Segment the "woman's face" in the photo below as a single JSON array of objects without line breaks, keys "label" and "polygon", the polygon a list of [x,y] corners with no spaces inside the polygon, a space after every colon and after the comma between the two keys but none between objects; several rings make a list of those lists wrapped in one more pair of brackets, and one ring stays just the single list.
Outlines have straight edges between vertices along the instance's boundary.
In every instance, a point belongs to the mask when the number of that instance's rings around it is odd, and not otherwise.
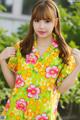
[{"label": "woman's face", "polygon": [[51,36],[52,36],[52,32],[54,28],[55,22],[54,23],[55,20],[52,21],[48,20],[34,20],[33,23],[33,27],[34,31],[36,34],[38,38],[45,38]]}]

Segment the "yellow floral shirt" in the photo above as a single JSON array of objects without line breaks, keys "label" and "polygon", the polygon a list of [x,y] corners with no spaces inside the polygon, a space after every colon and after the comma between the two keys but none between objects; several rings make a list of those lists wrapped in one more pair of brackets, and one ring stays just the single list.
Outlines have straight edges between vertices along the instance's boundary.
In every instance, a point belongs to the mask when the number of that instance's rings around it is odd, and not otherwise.
[{"label": "yellow floral shirt", "polygon": [[15,57],[11,57],[8,63],[9,68],[13,71],[14,71],[15,75],[16,75],[15,86],[13,90],[12,94],[10,98],[7,102],[4,112],[6,117],[6,120],[56,120],[57,110],[57,108],[60,96],[60,92],[56,89],[56,81],[58,77],[59,79],[59,81],[57,83],[58,87],[64,79],[66,77],[72,72],[75,67],[75,61],[72,55],[70,59],[69,65],[65,65],[62,61],[63,60],[59,57],[59,53],[60,53],[57,40],[53,39],[51,40],[51,44],[46,50],[41,57],[38,48],[34,45],[31,53],[26,55],[25,59],[22,55],[21,56],[19,45],[15,46],[17,47],[17,52]]}]

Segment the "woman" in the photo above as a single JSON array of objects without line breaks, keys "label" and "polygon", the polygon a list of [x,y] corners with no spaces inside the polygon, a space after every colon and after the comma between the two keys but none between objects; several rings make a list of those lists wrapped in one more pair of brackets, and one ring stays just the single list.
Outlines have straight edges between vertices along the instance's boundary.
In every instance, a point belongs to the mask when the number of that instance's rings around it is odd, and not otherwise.
[{"label": "woman", "polygon": [[[5,109],[3,113],[6,117],[6,120],[56,120],[57,112],[57,106],[59,101],[60,95],[61,94],[68,90],[74,83],[76,77],[80,70],[80,64],[79,57],[80,59],[80,54],[79,50],[73,49],[70,48],[65,41],[61,33],[60,24],[60,18],[59,11],[55,3],[51,0],[38,0],[34,6],[32,12],[29,31],[28,34],[25,39],[15,45],[15,47],[9,47],[2,51],[0,55],[1,67],[5,78],[11,88],[13,88],[13,92],[11,97],[7,102]],[[10,59],[7,66],[6,59],[10,57]]]}]

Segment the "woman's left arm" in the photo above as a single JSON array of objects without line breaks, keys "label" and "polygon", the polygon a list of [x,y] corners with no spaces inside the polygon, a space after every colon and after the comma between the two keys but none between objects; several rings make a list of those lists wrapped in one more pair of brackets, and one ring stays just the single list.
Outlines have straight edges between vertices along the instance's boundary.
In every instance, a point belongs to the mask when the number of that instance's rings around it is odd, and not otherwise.
[{"label": "woman's left arm", "polygon": [[76,63],[76,67],[75,68],[70,75],[69,75],[64,79],[62,83],[58,88],[59,91],[61,91],[59,92],[63,94],[65,92],[71,88],[74,84],[79,72],[80,72],[80,50],[74,48],[73,50],[72,48],[72,55],[74,56]]}]

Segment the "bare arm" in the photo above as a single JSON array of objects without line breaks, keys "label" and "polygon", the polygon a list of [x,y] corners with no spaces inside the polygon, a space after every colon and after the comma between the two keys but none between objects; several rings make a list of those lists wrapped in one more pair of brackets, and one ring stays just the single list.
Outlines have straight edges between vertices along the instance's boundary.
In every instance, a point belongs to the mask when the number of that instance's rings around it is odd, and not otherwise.
[{"label": "bare arm", "polygon": [[76,49],[74,49],[73,48],[72,53],[75,59],[76,63],[76,68],[74,70],[68,77],[64,79],[60,87],[58,87],[58,89],[62,94],[71,88],[74,84],[79,72],[80,72],[80,50]]},{"label": "bare arm", "polygon": [[1,63],[1,68],[4,76],[8,84],[11,88],[13,88],[15,83],[15,77],[14,73],[10,71],[5,60],[4,59]]},{"label": "bare arm", "polygon": [[15,74],[11,71],[9,70],[6,60],[8,58],[15,55],[15,49],[13,47],[9,47],[5,49],[0,53],[0,63],[3,74],[8,84],[11,88],[13,88],[15,83]]},{"label": "bare arm", "polygon": [[63,81],[61,85],[58,89],[60,92],[61,93],[63,94],[65,92],[71,88],[71,86],[73,86],[75,82],[77,76],[80,71],[80,65],[78,65],[72,73],[65,79]]}]

